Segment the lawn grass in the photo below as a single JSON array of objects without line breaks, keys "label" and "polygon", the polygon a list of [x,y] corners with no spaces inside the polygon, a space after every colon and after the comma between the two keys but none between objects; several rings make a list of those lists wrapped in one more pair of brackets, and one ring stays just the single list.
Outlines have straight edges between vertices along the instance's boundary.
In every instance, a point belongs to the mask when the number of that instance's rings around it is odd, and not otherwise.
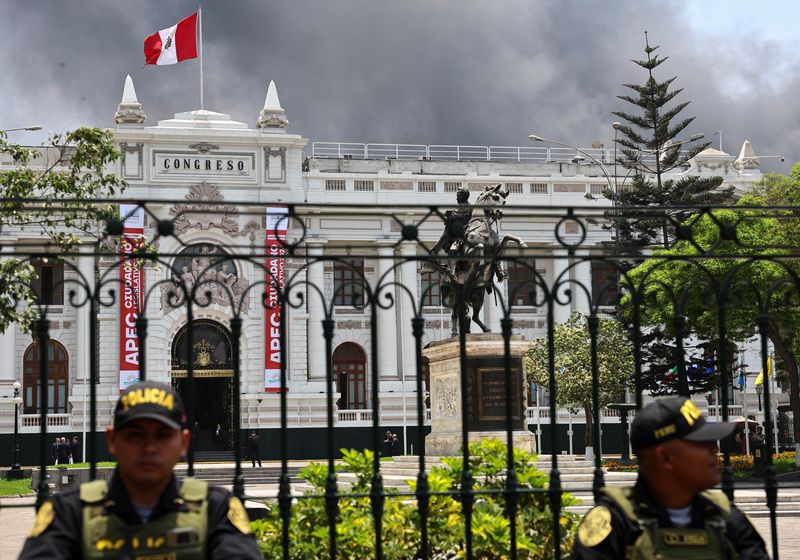
[{"label": "lawn grass", "polygon": [[33,493],[31,486],[31,481],[30,477],[25,479],[15,480],[0,480],[0,496],[13,496],[23,494],[29,494]]},{"label": "lawn grass", "polygon": [[[69,469],[78,468],[89,468],[89,462],[83,462],[81,463],[67,464],[61,465],[57,465],[47,468],[65,468]],[[97,462],[97,467],[116,467],[116,462],[105,461],[107,462]]]}]

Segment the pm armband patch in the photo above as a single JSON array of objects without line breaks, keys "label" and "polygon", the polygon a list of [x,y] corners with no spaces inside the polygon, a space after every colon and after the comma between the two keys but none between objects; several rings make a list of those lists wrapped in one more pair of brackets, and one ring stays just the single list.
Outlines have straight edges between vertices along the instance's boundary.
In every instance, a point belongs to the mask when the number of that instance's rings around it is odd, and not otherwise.
[{"label": "pm armband patch", "polygon": [[578,529],[578,538],[581,544],[588,547],[593,547],[599,544],[608,537],[612,530],[611,521],[611,514],[608,508],[604,506],[597,506],[590,511],[585,517]]},{"label": "pm armband patch", "polygon": [[43,533],[51,524],[55,517],[55,513],[53,503],[49,500],[44,502],[37,512],[34,524],[29,534],[30,537],[37,537]]},{"label": "pm armband patch", "polygon": [[242,534],[250,534],[252,530],[248,516],[244,507],[239,499],[235,497],[231,497],[228,506],[228,518],[232,525],[238,529]]}]

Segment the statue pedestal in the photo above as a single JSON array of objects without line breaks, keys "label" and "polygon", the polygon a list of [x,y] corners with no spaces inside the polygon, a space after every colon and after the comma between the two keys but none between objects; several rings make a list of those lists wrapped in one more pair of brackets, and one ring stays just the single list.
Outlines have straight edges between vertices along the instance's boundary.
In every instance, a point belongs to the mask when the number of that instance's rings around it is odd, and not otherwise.
[{"label": "statue pedestal", "polygon": [[[507,396],[504,361],[504,342],[501,334],[466,334],[465,353],[466,383],[465,387],[467,406],[466,416],[462,412],[461,355],[459,336],[433,343],[421,352],[429,359],[430,376],[431,432],[425,439],[426,456],[447,456],[460,454],[462,445],[462,420],[466,419],[469,439],[494,438],[506,442],[506,400]],[[515,334],[510,340],[511,362],[511,388],[508,394],[511,399],[512,442],[515,448],[531,453],[536,452],[535,435],[528,430],[526,416],[525,382],[523,356],[530,346],[530,342]]]}]

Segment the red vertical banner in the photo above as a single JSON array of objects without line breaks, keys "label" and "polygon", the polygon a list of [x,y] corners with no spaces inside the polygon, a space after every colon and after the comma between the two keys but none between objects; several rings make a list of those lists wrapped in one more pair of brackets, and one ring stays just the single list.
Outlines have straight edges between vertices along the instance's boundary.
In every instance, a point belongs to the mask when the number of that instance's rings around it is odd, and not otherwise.
[{"label": "red vertical banner", "polygon": [[119,331],[120,335],[119,390],[122,391],[130,385],[140,380],[139,343],[136,327],[136,321],[142,309],[142,300],[144,288],[144,281],[142,263],[129,257],[144,243],[144,209],[136,205],[120,204],[121,217],[124,221],[123,233],[120,245],[120,279],[121,283],[120,296],[120,318]]},{"label": "red vertical banner", "polygon": [[281,354],[284,350],[281,346],[281,317],[280,292],[284,285],[285,251],[284,244],[286,240],[288,208],[280,206],[266,207],[266,296],[265,325],[265,355],[264,388],[265,392],[281,392],[280,377]]}]

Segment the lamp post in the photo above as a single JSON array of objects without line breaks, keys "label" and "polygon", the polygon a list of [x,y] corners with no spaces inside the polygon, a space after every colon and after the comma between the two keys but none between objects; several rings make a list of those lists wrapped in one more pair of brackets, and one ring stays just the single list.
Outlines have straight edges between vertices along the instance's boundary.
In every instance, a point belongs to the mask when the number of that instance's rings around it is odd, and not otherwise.
[{"label": "lamp post", "polygon": [[20,388],[21,386],[19,381],[15,381],[13,384],[13,396],[12,401],[14,405],[14,428],[12,464],[7,476],[10,479],[23,479],[23,471],[19,461],[19,454],[18,431],[19,427],[18,422],[18,407],[22,400],[20,396]]},{"label": "lamp post", "polygon": [[6,133],[16,131],[37,131],[42,129],[42,127],[38,125],[31,126],[25,127],[20,127],[4,129],[0,130],[0,133]]},{"label": "lamp post", "polygon": [[760,384],[755,386],[757,395],[758,397],[758,411],[762,413],[762,399],[763,385]]}]

